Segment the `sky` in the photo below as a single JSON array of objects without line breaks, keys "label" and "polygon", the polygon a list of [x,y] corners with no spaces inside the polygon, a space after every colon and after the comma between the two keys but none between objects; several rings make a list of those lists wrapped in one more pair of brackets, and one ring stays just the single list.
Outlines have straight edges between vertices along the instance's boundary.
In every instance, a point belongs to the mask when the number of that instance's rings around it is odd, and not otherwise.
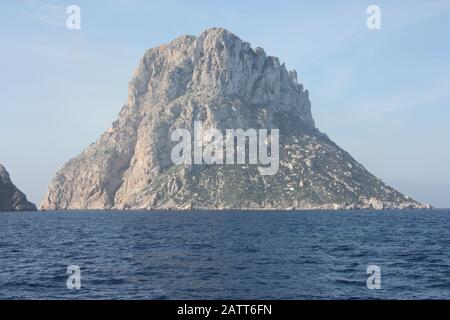
[{"label": "sky", "polygon": [[[450,207],[450,0],[360,1],[292,1],[244,0],[211,1],[189,0],[139,1],[135,0],[83,1],[19,0],[0,2],[0,161],[9,171],[14,183],[34,202],[39,204],[51,180],[66,161],[77,155],[104,132],[116,118],[127,97],[127,87],[134,69],[146,49],[166,43],[183,34],[197,35],[209,27],[224,27],[255,47],[262,47],[269,55],[276,56],[289,68],[297,71],[299,80],[310,93],[313,114],[317,127],[378,177],[404,194],[437,207]],[[81,29],[72,31],[66,27],[68,5],[78,5],[81,10]],[[369,5],[378,5],[381,15],[381,30],[369,30],[366,24],[369,14],[365,11]]]}]

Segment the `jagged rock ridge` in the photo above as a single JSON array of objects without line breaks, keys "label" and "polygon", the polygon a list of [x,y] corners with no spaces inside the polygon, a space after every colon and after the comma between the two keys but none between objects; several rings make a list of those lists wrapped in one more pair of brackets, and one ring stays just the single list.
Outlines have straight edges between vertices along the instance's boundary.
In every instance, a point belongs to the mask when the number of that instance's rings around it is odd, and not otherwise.
[{"label": "jagged rock ridge", "polygon": [[28,201],[25,195],[13,184],[7,171],[4,166],[0,165],[0,211],[32,211],[36,210],[36,206],[32,203]]},{"label": "jagged rock ridge", "polygon": [[[424,206],[384,184],[316,128],[312,115],[308,92],[298,83],[296,71],[287,71],[277,58],[269,56],[260,48],[253,49],[250,45],[224,29],[212,28],[197,36],[182,36],[167,44],[146,51],[130,81],[128,101],[111,127],[101,137],[78,156],[66,163],[53,180],[41,204],[42,209],[183,209],[198,208],[219,209],[232,208],[249,209],[376,208],[420,208]],[[194,121],[203,121],[205,126],[219,128],[222,132],[231,128],[280,129],[280,169],[275,176],[261,176],[254,165],[192,165],[174,166],[170,157],[173,144],[170,139],[171,132],[179,127],[193,131]]]}]

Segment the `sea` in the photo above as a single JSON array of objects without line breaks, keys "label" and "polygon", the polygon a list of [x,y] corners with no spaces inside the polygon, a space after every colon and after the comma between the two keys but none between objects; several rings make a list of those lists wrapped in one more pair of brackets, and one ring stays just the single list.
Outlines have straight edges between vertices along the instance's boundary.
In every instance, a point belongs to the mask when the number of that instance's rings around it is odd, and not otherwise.
[{"label": "sea", "polygon": [[187,211],[183,212],[57,211],[0,214],[0,299],[278,299],[450,299],[450,210],[423,210],[377,211]]}]

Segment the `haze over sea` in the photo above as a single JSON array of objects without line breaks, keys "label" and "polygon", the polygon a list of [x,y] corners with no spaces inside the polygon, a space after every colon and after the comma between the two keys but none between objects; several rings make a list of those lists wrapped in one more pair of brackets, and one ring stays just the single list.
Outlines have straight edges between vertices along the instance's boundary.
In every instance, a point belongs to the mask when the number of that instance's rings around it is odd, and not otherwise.
[{"label": "haze over sea", "polygon": [[[264,212],[260,211],[194,212],[152,212],[84,211],[16,213],[0,213],[0,299],[336,299],[377,299],[381,298],[404,299],[450,299],[450,210],[442,210],[366,211],[334,211]],[[381,290],[369,290],[366,285],[367,277],[366,271],[369,264],[381,267]],[[66,286],[68,265],[78,265],[81,269],[81,290],[69,290]]]}]

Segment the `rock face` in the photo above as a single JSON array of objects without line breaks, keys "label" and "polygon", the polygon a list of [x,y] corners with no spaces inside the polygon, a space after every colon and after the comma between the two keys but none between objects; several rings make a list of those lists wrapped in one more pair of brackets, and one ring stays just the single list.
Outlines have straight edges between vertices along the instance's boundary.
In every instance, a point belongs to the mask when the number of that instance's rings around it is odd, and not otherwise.
[{"label": "rock face", "polygon": [[[260,48],[253,49],[250,45],[224,29],[212,28],[197,36],[182,36],[168,44],[147,50],[134,73],[129,86],[129,97],[117,120],[101,137],[78,156],[65,164],[52,181],[41,205],[43,209],[186,209],[196,208],[219,209],[231,208],[250,209],[277,209],[406,208],[423,208],[423,205],[401,194],[375,177],[316,128],[312,115],[308,92],[298,83],[296,71],[287,71],[277,58],[269,56]],[[277,175],[260,175],[255,165],[176,165],[171,161],[171,151],[175,143],[170,138],[174,129],[183,128],[193,131],[194,121],[203,121],[204,126],[218,128],[224,133],[226,129],[253,128],[280,129],[280,166]]]},{"label": "rock face", "polygon": [[27,200],[26,196],[19,190],[17,189],[15,185],[11,182],[9,174],[4,167],[0,163],[0,211],[32,211],[36,210],[36,206]]}]

